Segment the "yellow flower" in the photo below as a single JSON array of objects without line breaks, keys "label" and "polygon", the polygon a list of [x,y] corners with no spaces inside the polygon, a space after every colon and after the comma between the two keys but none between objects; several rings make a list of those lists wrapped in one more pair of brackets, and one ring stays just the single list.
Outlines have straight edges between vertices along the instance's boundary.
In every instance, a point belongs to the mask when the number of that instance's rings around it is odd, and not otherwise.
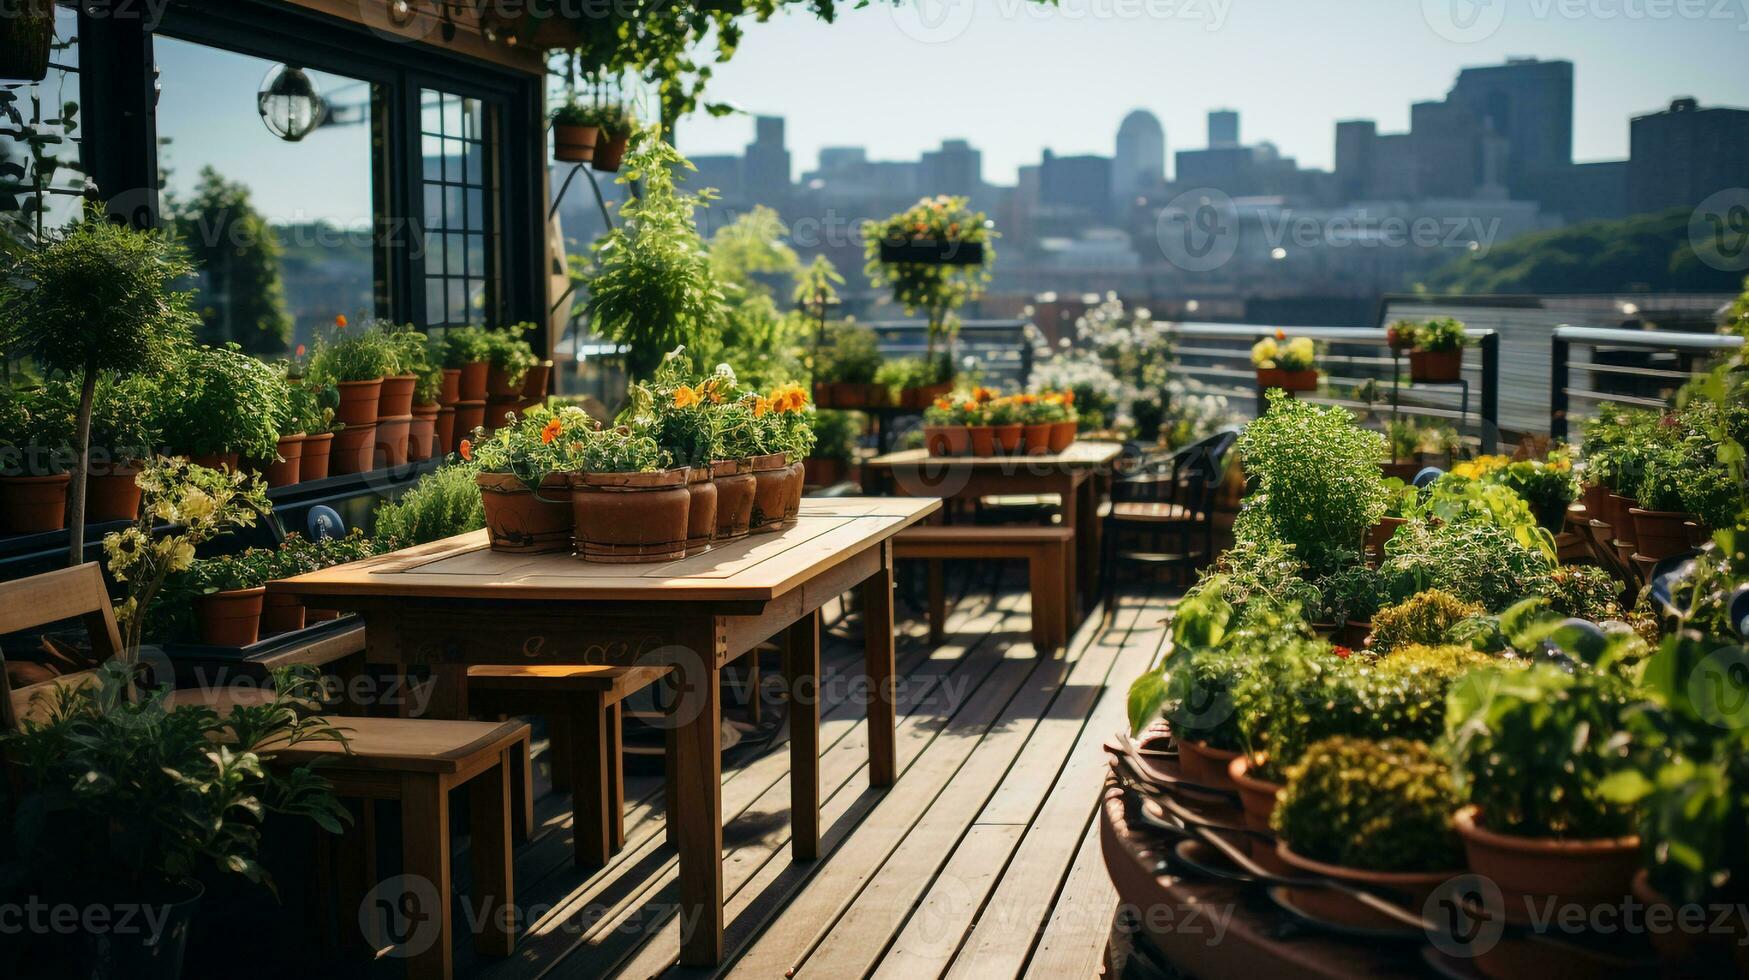
[{"label": "yellow flower", "polygon": [[696,390],[688,386],[681,386],[674,392],[673,407],[683,409],[700,403],[700,395]]},{"label": "yellow flower", "polygon": [[763,397],[757,397],[754,402],[753,413],[755,418],[761,418],[770,411],[772,407],[770,401]]}]

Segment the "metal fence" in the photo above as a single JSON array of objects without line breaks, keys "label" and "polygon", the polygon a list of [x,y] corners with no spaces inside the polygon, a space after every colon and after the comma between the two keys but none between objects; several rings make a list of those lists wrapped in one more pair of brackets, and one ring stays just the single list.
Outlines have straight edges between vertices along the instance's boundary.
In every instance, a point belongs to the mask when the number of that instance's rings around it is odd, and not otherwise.
[{"label": "metal fence", "polygon": [[[1000,390],[1021,389],[1032,375],[1033,349],[1026,336],[1026,321],[1017,320],[976,320],[963,323],[951,346],[958,373],[975,373],[983,385]],[[903,357],[924,357],[928,347],[927,324],[921,320],[871,322],[864,324],[876,333],[882,353],[890,360]]]},{"label": "metal fence", "polygon": [[[1571,419],[1591,416],[1600,402],[1647,408],[1664,408],[1680,385],[1706,370],[1714,359],[1741,348],[1744,339],[1733,335],[1591,328],[1564,326],[1555,328],[1551,342],[1550,433],[1554,439],[1568,439]],[[1584,359],[1574,359],[1582,351]]]}]

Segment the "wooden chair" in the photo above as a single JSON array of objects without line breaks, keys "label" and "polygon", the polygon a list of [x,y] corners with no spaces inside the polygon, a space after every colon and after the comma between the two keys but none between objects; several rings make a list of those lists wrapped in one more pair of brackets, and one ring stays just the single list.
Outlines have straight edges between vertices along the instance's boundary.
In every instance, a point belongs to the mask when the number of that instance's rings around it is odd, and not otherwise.
[{"label": "wooden chair", "polygon": [[1070,604],[1067,574],[1069,547],[1075,536],[1072,528],[1016,526],[996,527],[949,525],[945,526],[916,526],[903,530],[894,538],[894,557],[900,559],[923,559],[928,561],[930,643],[940,643],[947,610],[941,560],[952,558],[1020,558],[1028,562],[1032,605],[1033,644],[1042,652],[1064,645],[1067,640]]},{"label": "wooden chair", "polygon": [[[402,804],[403,875],[430,883],[439,908],[417,910],[437,923],[437,933],[427,948],[407,958],[410,978],[448,978],[453,968],[450,886],[449,790],[466,783],[470,788],[474,892],[491,902],[478,919],[486,926],[475,938],[476,948],[488,955],[508,956],[513,951],[510,774],[513,752],[528,745],[527,724],[435,721],[389,718],[337,718],[332,721],[347,734],[348,744],[304,743],[276,751],[275,761],[293,765],[321,760],[321,772],[338,796],[368,800],[390,799]],[[89,563],[0,585],[0,636],[77,618],[86,628],[95,658],[104,662],[121,654],[120,636],[99,565]],[[95,673],[89,670],[11,691],[5,679],[4,658],[0,656],[0,712],[10,731],[42,708],[36,696],[60,685],[88,683]],[[210,691],[177,691],[166,699],[170,705],[204,704],[222,712],[239,703],[260,699],[258,692],[219,689]],[[353,868],[352,887],[339,897],[340,922],[349,923],[373,883],[370,864]],[[375,856],[368,819],[348,835],[360,857]]]},{"label": "wooden chair", "polygon": [[[1102,512],[1101,581],[1113,582],[1114,566],[1119,562],[1188,569],[1212,559],[1214,552],[1214,504],[1224,476],[1227,455],[1238,438],[1235,432],[1222,432],[1161,458],[1151,460],[1113,482],[1110,505]],[[1107,603],[1107,617],[1116,609],[1116,597]]]}]

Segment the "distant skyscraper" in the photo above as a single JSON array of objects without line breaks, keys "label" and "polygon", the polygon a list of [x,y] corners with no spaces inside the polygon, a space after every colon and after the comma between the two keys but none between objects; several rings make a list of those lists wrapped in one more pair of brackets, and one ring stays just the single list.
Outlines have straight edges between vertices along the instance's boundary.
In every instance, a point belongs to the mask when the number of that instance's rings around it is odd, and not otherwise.
[{"label": "distant skyscraper", "polygon": [[1631,159],[1628,168],[1628,201],[1632,214],[1696,205],[1712,194],[1725,188],[1749,186],[1749,110],[1722,108],[1701,108],[1694,98],[1676,99],[1667,110],[1633,118],[1630,128]]},{"label": "distant skyscraper", "polygon": [[981,198],[984,189],[981,172],[981,153],[963,139],[944,140],[939,150],[923,152],[920,163],[925,194],[943,194]]},{"label": "distant skyscraper", "polygon": [[785,145],[785,125],[783,117],[759,116],[756,120],[755,141],[746,147],[742,173],[743,189],[750,203],[767,205],[782,210],[788,202],[791,186],[790,155]]},{"label": "distant skyscraper", "polygon": [[1574,67],[1570,61],[1542,61],[1532,58],[1512,58],[1504,65],[1467,68],[1461,72],[1446,101],[1471,111],[1483,128],[1505,138],[1508,144],[1505,179],[1508,187],[1517,196],[1529,179],[1540,173],[1572,164],[1574,84]]},{"label": "distant skyscraper", "polygon": [[1040,201],[1047,207],[1071,207],[1084,209],[1094,216],[1102,218],[1108,213],[1112,197],[1112,162],[1110,158],[1091,155],[1060,157],[1046,149],[1040,167]]},{"label": "distant skyscraper", "polygon": [[1367,199],[1372,193],[1373,150],[1377,139],[1377,123],[1371,120],[1338,121],[1336,126],[1335,171],[1339,198],[1343,203]]},{"label": "distant skyscraper", "polygon": [[1208,113],[1208,147],[1212,149],[1236,147],[1240,145],[1240,114],[1234,110],[1213,110]]},{"label": "distant skyscraper", "polygon": [[1145,110],[1135,110],[1124,118],[1117,133],[1112,169],[1113,194],[1116,202],[1124,206],[1164,184],[1165,177],[1166,145],[1163,127],[1152,113]]}]

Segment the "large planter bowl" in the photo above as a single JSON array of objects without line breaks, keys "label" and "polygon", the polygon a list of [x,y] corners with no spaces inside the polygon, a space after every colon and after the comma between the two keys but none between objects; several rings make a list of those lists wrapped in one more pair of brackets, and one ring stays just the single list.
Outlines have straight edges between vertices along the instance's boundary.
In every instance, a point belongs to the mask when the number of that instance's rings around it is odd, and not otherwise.
[{"label": "large planter bowl", "polygon": [[1023,440],[1024,452],[1028,455],[1048,455],[1051,451],[1051,437],[1054,423],[1037,423],[1024,425]]},{"label": "large planter bowl", "polygon": [[748,462],[756,484],[749,529],[751,533],[769,533],[781,530],[786,512],[789,489],[789,465],[783,453],[752,457]]},{"label": "large planter bowl", "polygon": [[344,381],[337,384],[340,400],[335,412],[335,420],[350,428],[375,422],[379,416],[379,408],[383,378],[364,381]]},{"label": "large planter bowl", "polygon": [[275,449],[276,459],[266,467],[266,482],[269,487],[279,487],[293,485],[301,481],[301,463],[306,437],[303,433],[281,435]]},{"label": "large planter bowl", "polygon": [[1249,761],[1242,755],[1230,762],[1228,773],[1239,793],[1244,825],[1252,834],[1247,836],[1251,857],[1261,865],[1277,873],[1285,873],[1289,870],[1276,851],[1271,824],[1271,820],[1282,785],[1249,776]]},{"label": "large planter bowl", "polygon": [[1049,441],[1050,453],[1055,454],[1063,452],[1069,448],[1076,440],[1078,432],[1078,423],[1074,421],[1053,422]]},{"label": "large planter bowl", "polygon": [[1452,350],[1434,351],[1410,350],[1409,355],[1412,382],[1450,383],[1461,379],[1463,351],[1461,347]]},{"label": "large planter bowl", "polygon": [[1630,509],[1635,547],[1638,554],[1654,560],[1660,560],[1681,555],[1691,550],[1693,537],[1688,525],[1696,520],[1694,515],[1682,512],[1652,511],[1636,507]]},{"label": "large planter bowl", "polygon": [[995,455],[996,447],[994,431],[993,427],[985,425],[967,427],[969,437],[971,454],[976,457],[987,458]]},{"label": "large planter bowl", "polygon": [[690,496],[686,536],[686,556],[692,556],[708,550],[716,537],[717,531],[718,492],[711,467],[694,467],[689,470],[687,488]]},{"label": "large planter bowl", "polygon": [[550,474],[543,480],[537,493],[511,473],[478,473],[475,481],[481,491],[490,546],[493,551],[509,553],[539,553],[568,551],[571,546],[574,518],[573,493],[565,474]]},{"label": "large planter bowl", "polygon": [[0,476],[0,533],[13,534],[38,533],[65,529],[70,474],[61,473],[44,476]]},{"label": "large planter bowl", "polygon": [[330,464],[334,433],[321,433],[306,435],[302,448],[299,476],[300,483],[328,478],[330,472]]},{"label": "large planter bowl", "polygon": [[1467,805],[1454,816],[1454,825],[1464,845],[1468,867],[1476,874],[1492,879],[1504,895],[1507,920],[1523,923],[1528,921],[1527,901],[1539,907],[1552,898],[1558,907],[1570,905],[1589,909],[1600,906],[1618,906],[1630,892],[1642,858],[1638,835],[1607,839],[1565,839],[1522,837],[1490,831],[1481,825],[1478,808]]},{"label": "large planter bowl", "polygon": [[87,479],[86,521],[91,524],[117,521],[132,521],[138,517],[144,493],[135,480],[140,466],[130,460],[113,464],[102,473],[91,473]]},{"label": "large planter bowl", "polygon": [[998,453],[1010,455],[1019,453],[1024,435],[1024,426],[1017,423],[991,426],[996,449]]},{"label": "large planter bowl", "polygon": [[716,540],[720,543],[745,537],[749,533],[758,481],[746,467],[746,461],[722,460],[712,463],[713,483],[717,490],[717,525]]},{"label": "large planter bowl", "polygon": [[458,401],[483,401],[487,395],[487,373],[489,365],[486,361],[467,362],[460,368],[457,386],[458,390]]},{"label": "large planter bowl", "polygon": [[1278,368],[1257,368],[1256,372],[1257,382],[1260,389],[1279,388],[1289,392],[1309,392],[1318,390],[1319,374],[1316,369],[1289,371]]},{"label": "large planter bowl", "polygon": [[[1290,868],[1307,875],[1324,877],[1376,891],[1387,890],[1395,894],[1394,901],[1411,913],[1420,915],[1431,895],[1448,880],[1464,873],[1462,869],[1439,872],[1377,872],[1315,861],[1293,852],[1285,842],[1277,842],[1277,858]],[[1352,897],[1337,890],[1322,888],[1289,888],[1286,892],[1294,906],[1316,920],[1356,929],[1390,930],[1401,929],[1402,924]]]},{"label": "large planter bowl", "polygon": [[263,585],[247,589],[229,590],[196,597],[194,607],[202,642],[211,646],[242,647],[255,643],[259,636],[259,628],[266,589]]},{"label": "large planter bowl", "polygon": [[555,160],[572,163],[586,163],[591,161],[597,141],[599,130],[597,126],[589,125],[574,125],[554,123],[552,127],[553,143],[553,155]]},{"label": "large planter bowl", "polygon": [[806,467],[800,460],[790,465],[790,479],[786,493],[783,522],[787,525],[796,523],[799,517],[799,511],[806,483]]},{"label": "large planter bowl", "polygon": [[686,467],[663,471],[635,473],[583,473],[570,475],[578,556],[586,561],[609,563],[642,563],[675,560],[686,554],[690,500]]},{"label": "large planter bowl", "polygon": [[1233,761],[1239,757],[1240,753],[1212,747],[1203,742],[1182,739],[1178,741],[1180,774],[1186,779],[1201,786],[1233,792],[1238,788],[1229,775],[1229,769]]},{"label": "large planter bowl", "polygon": [[411,413],[412,401],[417,380],[416,376],[410,373],[403,375],[387,377],[383,379],[378,402],[378,419],[407,416]]}]

